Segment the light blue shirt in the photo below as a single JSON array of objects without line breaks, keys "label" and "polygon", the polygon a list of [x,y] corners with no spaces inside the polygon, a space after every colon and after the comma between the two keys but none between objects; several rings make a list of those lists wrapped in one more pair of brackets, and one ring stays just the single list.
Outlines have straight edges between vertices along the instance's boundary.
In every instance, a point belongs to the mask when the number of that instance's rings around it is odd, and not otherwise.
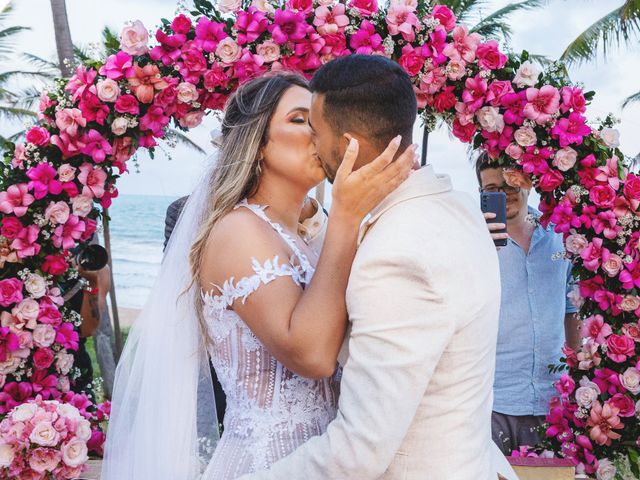
[{"label": "light blue shirt", "polygon": [[[515,241],[509,239],[507,245],[498,251],[500,266],[502,291],[494,387],[494,411],[510,415],[543,415],[547,413],[550,398],[558,394],[552,384],[560,374],[550,374],[548,366],[558,364],[565,339],[564,320],[565,314],[577,311],[566,295],[572,288],[571,263],[564,258],[552,259],[553,255],[564,252],[562,235],[554,232],[552,224],[545,230],[539,223],[535,228],[527,255]],[[538,212],[530,208],[530,213],[539,216]]]}]

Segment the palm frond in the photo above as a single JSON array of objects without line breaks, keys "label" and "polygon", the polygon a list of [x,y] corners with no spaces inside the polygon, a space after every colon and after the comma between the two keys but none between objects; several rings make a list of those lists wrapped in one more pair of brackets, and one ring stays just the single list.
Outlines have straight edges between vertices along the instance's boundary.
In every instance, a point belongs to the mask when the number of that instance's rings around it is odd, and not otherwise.
[{"label": "palm frond", "polygon": [[36,116],[36,113],[27,109],[12,106],[4,105],[0,105],[0,119],[13,120],[17,120],[21,121]]},{"label": "palm frond", "polygon": [[547,0],[525,0],[523,1],[511,3],[485,17],[470,30],[476,32],[482,35],[491,34],[495,35],[497,32],[501,32],[505,39],[509,39],[511,35],[511,29],[509,25],[506,21],[509,16],[519,11],[528,10],[539,8],[547,4]]},{"label": "palm frond", "polygon": [[435,3],[447,6],[453,11],[460,23],[468,23],[471,17],[478,14],[479,10],[488,2],[485,0],[437,0]]},{"label": "palm frond", "polygon": [[30,53],[22,53],[22,57],[40,71],[46,73],[46,75],[55,76],[60,76],[59,65],[55,62]]},{"label": "palm frond", "polygon": [[91,60],[90,55],[89,55],[87,50],[83,47],[79,47],[74,45],[73,49],[74,53],[74,57],[82,63],[84,63],[90,60]]},{"label": "palm frond", "polygon": [[41,97],[42,89],[34,86],[29,86],[14,94],[14,98],[13,105],[19,108],[30,110],[34,110]]},{"label": "palm frond", "polygon": [[639,102],[640,102],[640,91],[638,91],[625,99],[622,104],[622,108],[625,108],[632,103]]},{"label": "palm frond", "polygon": [[559,59],[568,64],[577,64],[594,59],[597,55],[598,51],[602,46],[603,55],[606,59],[608,49],[614,46],[618,46],[622,43],[629,43],[633,37],[640,35],[640,0],[627,0],[624,5],[610,12],[595,22],[570,43]]},{"label": "palm frond", "polygon": [[206,153],[205,150],[180,131],[176,129],[168,129],[168,135],[174,137],[176,142],[196,151],[197,153],[204,154]]},{"label": "palm frond", "polygon": [[35,71],[27,71],[15,70],[17,71],[0,72],[0,84],[14,79],[18,79],[21,77],[27,77],[32,79],[47,80],[52,79],[56,76],[47,72]]},{"label": "palm frond", "polygon": [[120,41],[118,37],[116,30],[112,29],[108,26],[105,26],[102,32],[103,45],[104,45],[106,56],[109,56],[117,53],[120,49]]}]

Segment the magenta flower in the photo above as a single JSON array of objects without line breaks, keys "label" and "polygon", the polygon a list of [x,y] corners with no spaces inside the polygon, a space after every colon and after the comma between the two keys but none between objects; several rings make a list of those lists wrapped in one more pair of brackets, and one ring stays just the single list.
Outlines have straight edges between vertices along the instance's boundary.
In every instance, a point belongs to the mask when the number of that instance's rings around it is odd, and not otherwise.
[{"label": "magenta flower", "polygon": [[[552,115],[559,110],[560,95],[558,91],[554,86],[546,85],[539,89],[535,88],[527,88],[526,93],[528,103],[524,108],[524,116],[532,120],[536,121],[537,124],[542,125],[549,121]],[[563,147],[567,145],[560,145]]]},{"label": "magenta flower", "polygon": [[478,46],[481,42],[481,36],[477,33],[468,34],[468,27],[462,25],[454,27],[452,35],[454,41],[446,45],[443,51],[444,55],[445,55],[453,60],[461,60],[467,63],[473,62],[476,57],[476,51]]},{"label": "magenta flower", "polygon": [[259,55],[254,55],[249,50],[245,50],[238,61],[234,63],[234,76],[241,84],[252,78],[262,74],[265,70],[263,66],[265,60]]},{"label": "magenta flower", "polygon": [[[401,34],[404,39],[409,42],[413,42],[415,39],[415,33],[420,27],[420,22],[415,14],[415,10],[409,6],[405,5],[397,4],[391,6],[387,12],[386,21],[389,33],[393,35]],[[344,7],[341,3],[340,6]]]},{"label": "magenta flower", "polygon": [[31,383],[27,382],[10,382],[5,385],[0,393],[0,413],[4,414],[7,413],[15,407],[26,402],[32,395],[33,391]]},{"label": "magenta flower", "polygon": [[35,201],[34,196],[28,193],[29,188],[27,184],[22,183],[9,186],[6,191],[0,193],[0,212],[8,214],[12,214],[12,213],[18,217],[25,215],[29,206]]},{"label": "magenta flower", "polygon": [[94,83],[97,73],[95,69],[91,68],[86,68],[82,65],[77,67],[76,72],[70,79],[65,89],[73,94],[73,101],[76,102],[87,92],[96,93],[96,88]]},{"label": "magenta flower", "polygon": [[181,57],[181,47],[186,43],[186,35],[178,33],[174,35],[168,35],[159,28],[156,33],[156,40],[160,43],[150,51],[150,57],[156,61],[160,60],[164,65],[169,66],[175,63]]},{"label": "magenta flower", "polygon": [[613,361],[617,363],[621,363],[626,361],[628,357],[633,357],[635,353],[635,343],[632,339],[625,335],[612,334],[607,339],[607,356]]},{"label": "magenta flower", "polygon": [[86,127],[86,119],[82,116],[82,112],[76,108],[66,108],[56,112],[55,119],[56,126],[60,129],[60,131],[65,133],[71,137],[76,137],[79,127]]},{"label": "magenta flower", "polygon": [[571,112],[568,118],[564,117],[559,119],[552,129],[551,131],[553,137],[558,139],[561,147],[563,148],[572,144],[582,145],[583,137],[591,133],[591,129],[586,123],[586,118],[576,112]]},{"label": "magenta flower", "polygon": [[33,393],[39,395],[44,399],[58,398],[61,394],[57,387],[58,381],[56,375],[50,374],[45,370],[36,369],[30,379],[33,389]]},{"label": "magenta flower", "polygon": [[80,240],[85,229],[85,224],[77,215],[70,215],[66,223],[62,225],[58,225],[55,229],[52,237],[52,241],[55,246],[67,250],[73,248],[78,240]]},{"label": "magenta flower", "polygon": [[0,280],[0,306],[7,307],[20,302],[23,298],[22,290],[23,286],[23,282],[16,278],[10,278],[6,279]]},{"label": "magenta flower", "polygon": [[59,310],[53,302],[47,298],[43,298],[40,302],[38,321],[56,328],[61,324],[62,320],[62,316]]},{"label": "magenta flower", "polygon": [[50,138],[49,131],[45,128],[36,126],[31,128],[26,134],[26,138],[27,142],[40,146],[44,146],[48,145]]},{"label": "magenta flower", "polygon": [[574,380],[566,373],[561,375],[560,379],[555,383],[555,387],[557,391],[561,394],[562,398],[568,399],[569,395],[574,392],[576,386]]},{"label": "magenta flower", "polygon": [[268,24],[269,22],[265,14],[254,7],[250,7],[247,11],[243,11],[239,12],[236,20],[235,27],[238,32],[237,39],[237,44],[242,45],[255,42],[260,35],[267,30]]},{"label": "magenta flower", "polygon": [[108,141],[95,129],[91,129],[82,137],[82,141],[85,145],[82,150],[83,153],[91,157],[95,163],[102,163],[106,159],[106,155],[112,154],[112,148]]},{"label": "magenta flower", "polygon": [[295,44],[294,51],[296,56],[300,58],[301,61],[299,66],[302,71],[309,70],[316,70],[321,66],[320,53],[324,45],[324,40],[318,33],[310,33],[305,39]]},{"label": "magenta flower", "polygon": [[34,195],[35,199],[40,199],[44,197],[49,193],[55,195],[60,194],[62,190],[62,183],[58,180],[56,180],[57,172],[54,167],[47,163],[42,163],[29,169],[26,173],[27,177],[31,180],[28,185],[29,189],[34,191]]},{"label": "magenta flower", "polygon": [[431,15],[440,22],[440,24],[445,28],[447,32],[451,31],[455,28],[456,24],[456,19],[455,15],[452,10],[448,7],[444,5],[435,5],[432,10]]},{"label": "magenta flower", "polygon": [[141,130],[148,130],[152,132],[153,136],[160,137],[164,134],[162,130],[169,122],[171,118],[165,115],[163,108],[156,106],[151,106],[146,113],[140,120],[140,126]]},{"label": "magenta flower", "polygon": [[37,242],[40,231],[39,227],[35,225],[30,225],[21,230],[20,232],[11,244],[11,248],[15,250],[19,258],[25,258],[37,255],[40,251],[41,247]]},{"label": "magenta flower", "polygon": [[560,107],[561,111],[565,113],[570,110],[580,113],[584,113],[586,110],[586,100],[581,89],[577,87],[564,86],[561,90],[562,103]]},{"label": "magenta flower", "polygon": [[375,28],[373,24],[367,20],[364,20],[361,24],[360,29],[350,37],[350,47],[358,54],[363,54],[368,55],[376,52],[383,51],[381,36],[375,32]]},{"label": "magenta flower", "polygon": [[613,190],[617,191],[619,189],[620,183],[618,167],[618,157],[614,155],[611,158],[607,159],[605,165],[598,167],[598,169],[600,172],[594,179],[600,182],[604,182],[609,184]]},{"label": "magenta flower", "polygon": [[81,153],[82,149],[84,145],[79,138],[74,138],[65,132],[61,131],[59,135],[53,135],[51,138],[51,144],[55,145],[62,153],[63,158],[66,159],[73,157]]},{"label": "magenta flower", "polygon": [[91,197],[101,198],[105,192],[105,182],[107,178],[107,174],[101,167],[94,168],[90,163],[84,163],[79,167],[80,173],[77,178],[84,187],[82,193],[83,195]]},{"label": "magenta flower", "polygon": [[216,50],[219,42],[228,36],[224,31],[225,25],[224,23],[215,22],[210,20],[205,17],[201,17],[198,21],[195,29],[196,35],[195,44],[206,52],[212,52]]},{"label": "magenta flower", "polygon": [[377,0],[351,0],[348,6],[355,9],[359,12],[362,17],[369,17],[378,11],[378,5]]},{"label": "magenta flower", "polygon": [[9,327],[2,327],[0,330],[0,362],[5,362],[9,356],[8,354],[15,351],[19,349],[20,345],[19,339],[17,335],[10,331]]},{"label": "magenta flower", "polygon": [[582,336],[586,338],[592,338],[599,344],[605,343],[607,337],[613,333],[610,325],[605,322],[602,315],[596,314],[584,320],[581,332]]},{"label": "magenta flower", "polygon": [[597,271],[601,264],[602,252],[602,244],[603,242],[601,238],[594,238],[592,242],[587,245],[581,252],[580,255],[584,261],[583,264],[586,269],[592,271]]},{"label": "magenta flower", "polygon": [[625,269],[620,273],[619,278],[623,288],[630,290],[635,287],[640,289],[640,262],[634,262],[631,264],[625,264]]},{"label": "magenta flower", "polygon": [[128,69],[132,68],[133,64],[131,55],[128,54],[120,50],[117,54],[109,56],[106,60],[105,64],[100,68],[99,73],[109,78],[117,81],[125,78]]},{"label": "magenta flower", "polygon": [[610,240],[615,239],[618,233],[623,228],[619,225],[617,225],[617,215],[612,211],[605,211],[597,214],[597,216],[592,219],[592,228],[598,235],[603,234],[604,237]]},{"label": "magenta flower", "polygon": [[100,125],[104,125],[106,119],[110,112],[109,107],[98,98],[98,96],[91,93],[86,93],[81,99],[78,106],[87,122],[96,122]]},{"label": "magenta flower", "polygon": [[122,113],[128,113],[134,115],[138,115],[140,111],[139,108],[139,102],[133,95],[128,94],[120,96],[116,101],[114,107],[117,112]]},{"label": "magenta flower", "polygon": [[488,86],[486,80],[482,79],[479,74],[474,77],[465,79],[465,88],[462,93],[462,100],[467,106],[467,110],[470,112],[474,112],[483,106]]},{"label": "magenta flower", "polygon": [[77,350],[78,348],[78,342],[79,338],[78,334],[74,329],[73,324],[65,322],[58,328],[55,341],[66,349]]},{"label": "magenta flower", "polygon": [[525,105],[527,105],[526,92],[524,90],[517,93],[506,93],[501,99],[501,103],[505,108],[504,117],[505,123],[509,124],[522,125],[525,119],[524,110]]},{"label": "magenta flower", "polygon": [[495,70],[500,69],[507,63],[507,56],[500,52],[498,42],[494,40],[491,40],[484,43],[482,43],[477,47],[476,54],[480,66],[487,70]]},{"label": "magenta flower", "polygon": [[295,42],[296,41],[301,40],[306,36],[307,26],[304,15],[301,13],[296,13],[289,10],[278,10],[275,12],[274,23],[269,28],[270,31],[275,42],[281,45],[291,41]]}]

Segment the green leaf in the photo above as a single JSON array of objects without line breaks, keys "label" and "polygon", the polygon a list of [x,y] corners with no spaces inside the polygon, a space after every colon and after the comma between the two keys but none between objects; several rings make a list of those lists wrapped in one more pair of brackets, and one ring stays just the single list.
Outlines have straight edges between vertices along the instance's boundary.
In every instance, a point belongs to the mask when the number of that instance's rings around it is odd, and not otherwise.
[{"label": "green leaf", "polygon": [[628,455],[630,463],[631,472],[635,475],[635,478],[640,478],[640,455],[637,449],[632,447],[628,447]]}]

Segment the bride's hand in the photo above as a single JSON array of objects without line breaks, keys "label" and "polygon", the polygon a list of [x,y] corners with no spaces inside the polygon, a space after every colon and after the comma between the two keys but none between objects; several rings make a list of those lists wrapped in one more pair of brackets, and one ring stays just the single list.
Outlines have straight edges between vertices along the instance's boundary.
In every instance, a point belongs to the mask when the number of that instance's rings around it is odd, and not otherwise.
[{"label": "bride's hand", "polygon": [[352,138],[346,151],[342,163],[337,171],[332,191],[332,198],[331,217],[338,215],[343,219],[359,225],[366,215],[389,194],[408,178],[414,165],[417,161],[417,145],[412,144],[393,162],[394,157],[399,148],[402,138],[398,136],[392,140],[384,151],[370,163],[353,172],[353,167],[358,155],[359,148],[358,141]]}]

